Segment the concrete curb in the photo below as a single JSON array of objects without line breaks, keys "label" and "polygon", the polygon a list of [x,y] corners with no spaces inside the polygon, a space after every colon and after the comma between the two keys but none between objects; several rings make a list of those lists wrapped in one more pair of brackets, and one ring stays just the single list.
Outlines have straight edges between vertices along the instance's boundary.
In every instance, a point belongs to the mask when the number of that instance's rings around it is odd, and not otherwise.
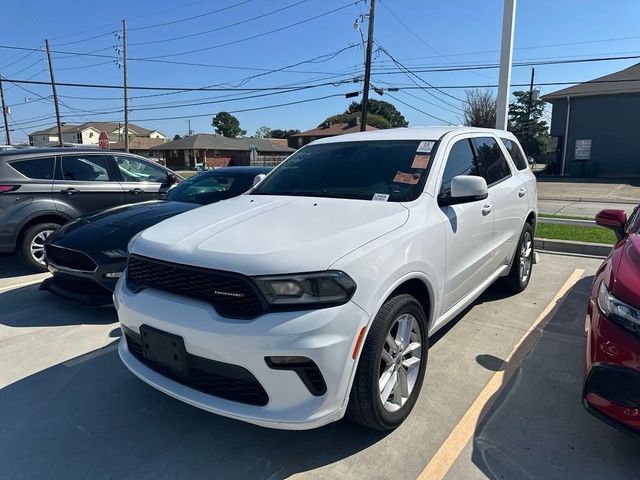
[{"label": "concrete curb", "polygon": [[612,246],[604,244],[584,242],[539,238],[534,239],[534,249],[542,251],[550,251],[564,253],[605,257],[610,253]]},{"label": "concrete curb", "polygon": [[600,203],[623,204],[636,204],[640,203],[640,199],[628,199],[616,197],[606,198],[580,197],[564,197],[542,196],[538,196],[538,200],[553,201],[581,202],[594,203]]}]

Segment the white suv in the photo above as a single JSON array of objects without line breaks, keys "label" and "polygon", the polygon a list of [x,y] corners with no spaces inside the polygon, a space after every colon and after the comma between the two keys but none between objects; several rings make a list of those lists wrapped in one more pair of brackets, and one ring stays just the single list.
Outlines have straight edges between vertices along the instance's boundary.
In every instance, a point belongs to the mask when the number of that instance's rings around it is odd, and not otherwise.
[{"label": "white suv", "polygon": [[536,180],[514,135],[504,131],[458,127],[434,127],[367,132],[318,140],[297,151],[246,195],[184,213],[147,229],[131,241],[127,274],[119,281],[114,297],[123,333],[118,352],[126,366],[141,379],[175,398],[211,412],[268,427],[291,429],[312,429],[347,416],[363,425],[382,430],[394,429],[407,417],[415,403],[424,378],[430,336],[458,314],[499,277],[511,291],[521,292],[529,283],[533,260],[533,237],[537,213]]}]

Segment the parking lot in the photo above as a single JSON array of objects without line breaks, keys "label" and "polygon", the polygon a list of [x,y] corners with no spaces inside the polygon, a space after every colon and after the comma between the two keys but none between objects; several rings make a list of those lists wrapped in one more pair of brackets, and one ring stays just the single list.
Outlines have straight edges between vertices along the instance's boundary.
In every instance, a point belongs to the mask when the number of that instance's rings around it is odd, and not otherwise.
[{"label": "parking lot", "polygon": [[586,413],[581,406],[584,320],[588,290],[601,259],[542,254],[527,291],[515,297],[506,296],[494,285],[474,305],[431,341],[426,378],[420,398],[408,421],[390,434],[375,433],[343,421],[316,430],[297,432],[269,430],[209,414],[170,398],[139,381],[120,364],[115,348],[120,334],[114,309],[84,307],[38,290],[38,281],[47,275],[28,275],[12,257],[0,258],[0,478],[273,478],[399,478],[404,479],[637,478],[640,467],[637,441],[615,431]]}]

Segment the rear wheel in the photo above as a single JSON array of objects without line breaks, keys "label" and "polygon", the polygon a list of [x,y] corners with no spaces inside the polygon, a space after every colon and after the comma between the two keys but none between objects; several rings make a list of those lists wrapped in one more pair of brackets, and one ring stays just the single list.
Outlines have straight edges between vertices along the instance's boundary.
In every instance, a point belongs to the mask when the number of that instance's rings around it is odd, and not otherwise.
[{"label": "rear wheel", "polygon": [[406,419],[414,406],[420,391],[424,377],[427,360],[428,344],[426,316],[419,302],[412,295],[400,294],[387,301],[381,308],[373,322],[363,348],[351,393],[347,414],[350,419],[366,427],[383,431],[388,431],[396,428]]},{"label": "rear wheel", "polygon": [[28,266],[34,270],[42,272],[47,270],[44,258],[44,242],[60,225],[56,223],[42,223],[33,226],[26,230],[22,238],[19,252],[22,259]]},{"label": "rear wheel", "polygon": [[526,223],[521,235],[509,273],[504,279],[504,284],[507,289],[515,293],[519,293],[525,290],[530,280],[533,266],[534,249],[533,232],[532,224]]}]

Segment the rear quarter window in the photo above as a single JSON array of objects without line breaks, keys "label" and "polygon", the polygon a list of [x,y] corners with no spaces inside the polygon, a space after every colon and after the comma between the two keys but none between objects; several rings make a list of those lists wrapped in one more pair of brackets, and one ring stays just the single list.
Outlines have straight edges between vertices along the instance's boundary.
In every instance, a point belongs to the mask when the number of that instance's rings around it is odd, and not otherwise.
[{"label": "rear quarter window", "polygon": [[9,165],[27,178],[35,179],[52,180],[54,175],[55,157],[45,157],[47,158],[42,158],[14,161],[9,163]]},{"label": "rear quarter window", "polygon": [[527,160],[518,144],[514,141],[506,138],[500,138],[503,144],[509,153],[515,165],[518,170],[524,170],[528,168],[528,164]]}]

